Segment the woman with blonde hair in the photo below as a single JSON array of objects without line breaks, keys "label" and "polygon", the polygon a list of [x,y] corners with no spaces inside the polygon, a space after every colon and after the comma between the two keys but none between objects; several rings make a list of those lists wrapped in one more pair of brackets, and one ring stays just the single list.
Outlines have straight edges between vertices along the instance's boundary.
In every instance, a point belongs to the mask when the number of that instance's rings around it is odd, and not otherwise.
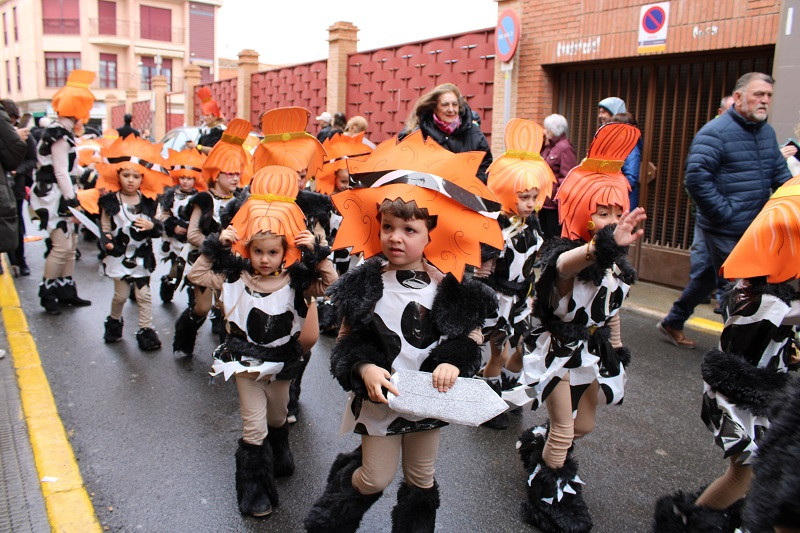
[{"label": "woman with blonde hair", "polygon": [[431,137],[439,144],[453,153],[459,153],[471,151],[480,151],[485,153],[476,176],[486,184],[486,170],[492,162],[492,156],[488,142],[478,125],[474,124],[472,118],[472,111],[456,85],[445,82],[419,98],[407,120],[404,130],[397,137],[401,140],[416,129],[421,130],[425,138]]}]

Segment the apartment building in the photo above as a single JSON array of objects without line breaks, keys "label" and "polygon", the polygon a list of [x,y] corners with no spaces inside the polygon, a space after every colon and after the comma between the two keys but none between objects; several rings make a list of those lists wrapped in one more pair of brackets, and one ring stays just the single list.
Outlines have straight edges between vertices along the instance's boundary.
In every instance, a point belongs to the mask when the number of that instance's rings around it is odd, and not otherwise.
[{"label": "apartment building", "polygon": [[215,73],[217,32],[216,28],[217,10],[223,3],[218,0],[0,0],[0,22],[2,29],[0,52],[0,94],[18,102],[21,108],[38,116],[51,113],[50,100],[57,89],[63,85],[70,71],[79,68],[97,72],[97,77],[91,88],[97,97],[91,118],[102,119],[106,117],[104,98],[112,93],[121,101],[142,101],[151,98],[151,79],[156,74],[167,76],[169,92],[180,93],[170,100],[172,106],[183,107],[183,67],[193,62],[201,67],[204,81],[213,81]]}]

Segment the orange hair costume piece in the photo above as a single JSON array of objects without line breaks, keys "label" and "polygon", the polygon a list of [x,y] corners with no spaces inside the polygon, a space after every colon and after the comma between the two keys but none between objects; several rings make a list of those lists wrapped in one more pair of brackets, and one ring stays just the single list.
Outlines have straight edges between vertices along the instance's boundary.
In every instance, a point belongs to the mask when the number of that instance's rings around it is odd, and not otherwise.
[{"label": "orange hair costume piece", "polygon": [[85,121],[89,119],[90,112],[93,106],[95,99],[93,94],[89,89],[89,85],[95,80],[95,73],[90,71],[80,70],[73,70],[69,75],[65,86],[58,90],[53,97],[52,102],[53,109],[59,116],[70,117]]},{"label": "orange hair costume piece", "polygon": [[360,132],[353,137],[337,133],[332,137],[325,140],[322,145],[326,153],[326,159],[321,173],[316,175],[316,192],[330,195],[335,191],[335,182],[337,170],[347,169],[347,160],[353,157],[363,161],[374,149],[363,143],[364,132]]},{"label": "orange hair costume piece", "polygon": [[304,215],[295,202],[298,192],[298,174],[291,168],[280,166],[266,166],[256,172],[250,185],[250,195],[238,211],[231,222],[239,238],[232,246],[232,251],[244,257],[249,258],[248,244],[259,234],[269,232],[277,236],[284,236],[288,245],[284,257],[284,265],[288,267],[301,259],[301,252],[295,245],[295,238],[300,231],[307,229]]},{"label": "orange hair costume piece", "polygon": [[309,178],[316,176],[322,169],[325,156],[325,149],[316,138],[305,131],[310,115],[309,111],[301,107],[284,107],[266,111],[261,117],[262,132],[264,137],[255,151],[253,164],[254,170],[270,165],[287,166],[298,172],[306,170]]},{"label": "orange hair costume piece", "polygon": [[193,149],[188,149],[178,152],[168,148],[168,157],[169,173],[173,181],[173,185],[178,185],[179,177],[190,177],[195,179],[194,188],[201,192],[207,190],[207,183],[203,180],[201,175],[203,166],[207,158],[206,155]]},{"label": "orange hair costume piece", "polygon": [[431,139],[424,141],[421,132],[417,131],[398,143],[395,137],[382,142],[364,162],[348,159],[348,167],[354,180],[363,187],[340,192],[332,196],[332,201],[343,218],[335,240],[334,249],[352,247],[351,254],[364,253],[366,259],[381,252],[378,208],[384,200],[401,199],[406,202],[415,201],[418,207],[426,210],[437,223],[430,233],[430,241],[423,252],[427,260],[444,273],[452,273],[457,279],[462,280],[465,265],[479,266],[481,262],[480,242],[499,249],[503,247],[503,238],[497,221],[480,213],[499,209],[495,196],[475,175],[483,156],[482,152],[451,153]]},{"label": "orange hair costume piece", "polygon": [[499,200],[505,213],[519,214],[517,208],[518,198],[516,193],[537,189],[538,193],[535,202],[535,210],[538,212],[544,202],[552,193],[552,186],[557,181],[549,166],[540,155],[544,137],[544,130],[540,125],[532,121],[513,117],[505,127],[505,137],[506,151],[487,168],[488,179],[486,184]]},{"label": "orange hair costume piece", "polygon": [[137,170],[142,176],[142,183],[139,189],[144,196],[155,200],[163,191],[165,187],[171,185],[171,180],[165,168],[166,162],[160,155],[162,144],[155,144],[131,134],[124,139],[119,138],[108,147],[101,150],[100,154],[105,162],[96,164],[98,178],[94,189],[90,189],[78,191],[78,198],[83,208],[89,213],[99,213],[97,202],[100,196],[109,192],[115,192],[120,189],[118,173],[121,169],[130,168]]},{"label": "orange hair costume piece", "polygon": [[197,94],[201,101],[201,111],[203,115],[212,115],[222,119],[222,114],[216,101],[212,97],[211,89],[206,86],[198,88]]},{"label": "orange hair costume piece", "polygon": [[629,197],[630,185],[621,171],[624,160],[633,149],[641,135],[639,129],[632,125],[617,123],[608,123],[598,129],[590,146],[588,156],[566,176],[559,189],[555,199],[559,201],[559,220],[562,225],[562,236],[573,240],[580,239],[587,242],[592,239],[587,225],[598,205],[619,206],[625,211],[629,210]]},{"label": "orange hair costume piece", "polygon": [[721,273],[726,279],[749,278],[766,276],[769,283],[780,283],[800,277],[800,175],[787,181],[773,194],[745,232],[721,267]]},{"label": "orange hair costume piece", "polygon": [[222,172],[241,175],[241,184],[246,185],[252,176],[252,170],[249,166],[247,156],[242,146],[252,130],[252,125],[246,120],[239,118],[234,118],[229,123],[219,142],[213,146],[202,167],[202,178],[208,182],[216,181],[218,174]]}]

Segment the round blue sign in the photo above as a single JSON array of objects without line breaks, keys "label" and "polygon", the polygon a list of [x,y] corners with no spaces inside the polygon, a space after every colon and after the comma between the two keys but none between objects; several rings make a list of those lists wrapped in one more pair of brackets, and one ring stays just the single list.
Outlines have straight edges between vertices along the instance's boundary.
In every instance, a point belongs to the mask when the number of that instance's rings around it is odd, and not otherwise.
[{"label": "round blue sign", "polygon": [[645,31],[649,33],[655,33],[662,29],[666,21],[666,13],[660,6],[654,6],[646,11],[642,20],[642,24]]},{"label": "round blue sign", "polygon": [[520,38],[520,23],[519,18],[515,11],[511,9],[506,9],[500,15],[495,31],[495,42],[498,59],[503,62],[509,62],[514,55]]}]

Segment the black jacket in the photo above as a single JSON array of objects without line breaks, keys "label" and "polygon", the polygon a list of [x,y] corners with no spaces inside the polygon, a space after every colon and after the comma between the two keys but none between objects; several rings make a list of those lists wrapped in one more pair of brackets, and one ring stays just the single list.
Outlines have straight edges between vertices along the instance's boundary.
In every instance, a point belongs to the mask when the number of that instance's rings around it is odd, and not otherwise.
[{"label": "black jacket", "polygon": [[26,143],[22,140],[12,124],[10,118],[0,104],[0,173],[4,174],[5,170],[14,170],[24,160],[27,148]]},{"label": "black jacket", "polygon": [[[472,122],[472,110],[464,103],[460,112],[461,125],[450,136],[436,126],[431,112],[419,118],[419,126],[425,138],[431,137],[439,144],[454,153],[459,153],[471,151],[484,151],[485,155],[477,172],[477,177],[486,184],[487,179],[486,171],[493,159],[487,139],[479,127]],[[404,131],[398,135],[398,139],[402,139],[411,132]]]},{"label": "black jacket", "polygon": [[121,127],[116,129],[119,135],[123,139],[133,133],[136,137],[140,137],[140,132],[132,127],[128,122]]},{"label": "black jacket", "polygon": [[23,161],[15,168],[16,172],[13,189],[17,201],[25,200],[25,190],[26,186],[32,186],[33,182],[33,172],[36,168],[37,164],[36,147],[36,142],[32,135],[29,135],[26,141],[27,150]]}]

